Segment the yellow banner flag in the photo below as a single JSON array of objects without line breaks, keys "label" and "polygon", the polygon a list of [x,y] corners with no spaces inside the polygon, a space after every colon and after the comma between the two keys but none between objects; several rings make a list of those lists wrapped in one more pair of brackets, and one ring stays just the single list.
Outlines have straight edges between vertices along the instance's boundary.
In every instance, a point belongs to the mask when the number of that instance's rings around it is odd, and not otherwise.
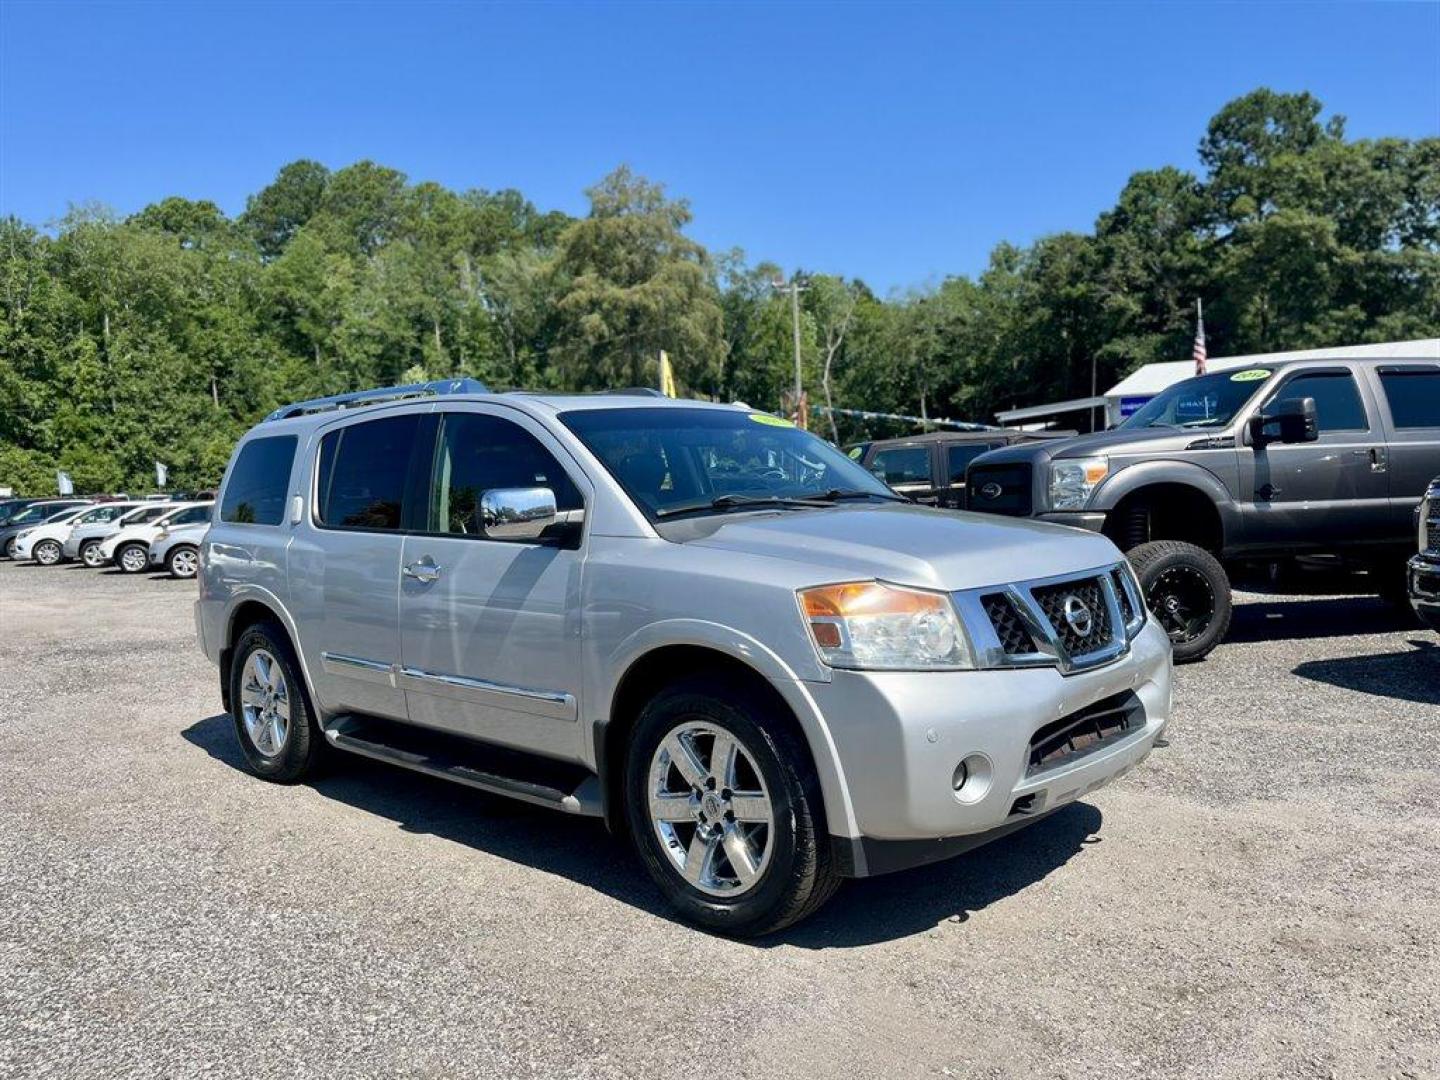
[{"label": "yellow banner flag", "polygon": [[661,349],[659,356],[660,377],[659,386],[661,393],[668,397],[674,398],[678,397],[673,368],[667,353]]}]

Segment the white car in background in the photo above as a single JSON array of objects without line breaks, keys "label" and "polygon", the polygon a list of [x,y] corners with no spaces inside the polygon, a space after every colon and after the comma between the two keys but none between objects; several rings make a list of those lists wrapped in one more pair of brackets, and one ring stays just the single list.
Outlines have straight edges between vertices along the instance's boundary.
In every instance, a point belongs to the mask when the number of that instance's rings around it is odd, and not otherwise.
[{"label": "white car in background", "polygon": [[79,559],[84,565],[93,569],[105,565],[106,560],[99,551],[103,540],[128,526],[148,524],[176,508],[176,504],[133,501],[122,503],[127,509],[118,517],[106,522],[90,524],[76,524],[62,545],[62,559]]},{"label": "white car in background", "polygon": [[171,526],[163,526],[150,545],[149,554],[151,569],[165,567],[173,578],[195,578],[198,567],[199,545],[210,526],[209,518],[202,522]]},{"label": "white car in background", "polygon": [[133,574],[145,571],[150,567],[149,547],[164,528],[209,522],[213,502],[179,504],[150,523],[124,527],[101,542],[100,553],[104,562],[114,562],[123,572]]},{"label": "white car in background", "polygon": [[116,502],[78,508],[69,513],[22,532],[16,538],[14,558],[18,560],[32,559],[41,565],[52,566],[65,560],[65,546],[76,529],[84,527],[108,526],[133,509],[134,503]]},{"label": "white car in background", "polygon": [[74,522],[90,510],[91,506],[79,506],[59,513],[34,526],[16,532],[10,543],[10,557],[16,561],[27,561],[34,558],[46,565],[53,565],[59,561],[60,544]]}]

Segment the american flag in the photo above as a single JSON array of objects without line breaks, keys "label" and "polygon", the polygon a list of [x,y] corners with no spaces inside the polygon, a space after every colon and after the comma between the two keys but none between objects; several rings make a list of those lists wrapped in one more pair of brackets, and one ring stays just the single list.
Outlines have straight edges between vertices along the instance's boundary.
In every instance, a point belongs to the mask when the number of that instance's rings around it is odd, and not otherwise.
[{"label": "american flag", "polygon": [[1201,301],[1197,298],[1197,327],[1192,351],[1192,355],[1195,365],[1195,375],[1204,375],[1206,371],[1207,354]]}]

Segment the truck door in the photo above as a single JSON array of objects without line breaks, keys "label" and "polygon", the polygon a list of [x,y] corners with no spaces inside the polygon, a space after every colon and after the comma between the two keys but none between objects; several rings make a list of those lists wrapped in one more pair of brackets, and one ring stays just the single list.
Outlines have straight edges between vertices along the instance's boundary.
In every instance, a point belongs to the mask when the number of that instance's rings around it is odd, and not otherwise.
[{"label": "truck door", "polygon": [[1414,509],[1433,478],[1440,475],[1440,364],[1399,363],[1380,367],[1376,373],[1387,422],[1391,515],[1391,530],[1398,539],[1410,540]]},{"label": "truck door", "polygon": [[1270,413],[1281,400],[1312,397],[1316,404],[1319,439],[1309,443],[1256,445],[1247,430],[1244,435],[1247,445],[1240,455],[1240,502],[1247,519],[1243,534],[1257,546],[1295,550],[1323,550],[1339,542],[1353,543],[1357,536],[1384,536],[1390,513],[1388,459],[1379,413],[1348,367],[1337,366],[1286,373],[1273,391],[1264,398],[1259,410]]}]

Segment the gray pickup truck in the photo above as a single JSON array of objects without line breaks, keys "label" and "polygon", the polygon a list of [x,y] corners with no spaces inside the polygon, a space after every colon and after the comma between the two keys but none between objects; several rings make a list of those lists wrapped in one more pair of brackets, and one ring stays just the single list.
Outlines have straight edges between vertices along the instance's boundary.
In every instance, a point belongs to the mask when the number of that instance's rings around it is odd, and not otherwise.
[{"label": "gray pickup truck", "polygon": [[1116,429],[1061,441],[1009,447],[977,457],[967,472],[967,509],[1069,524],[1107,535],[1129,556],[1151,609],[1169,632],[1177,662],[1202,658],[1222,639],[1231,618],[1229,568],[1249,560],[1272,561],[1313,554],[1337,555],[1371,569],[1381,594],[1404,602],[1406,557],[1414,550],[1413,511],[1440,466],[1440,357],[1298,361],[1213,372],[1170,386]]}]

